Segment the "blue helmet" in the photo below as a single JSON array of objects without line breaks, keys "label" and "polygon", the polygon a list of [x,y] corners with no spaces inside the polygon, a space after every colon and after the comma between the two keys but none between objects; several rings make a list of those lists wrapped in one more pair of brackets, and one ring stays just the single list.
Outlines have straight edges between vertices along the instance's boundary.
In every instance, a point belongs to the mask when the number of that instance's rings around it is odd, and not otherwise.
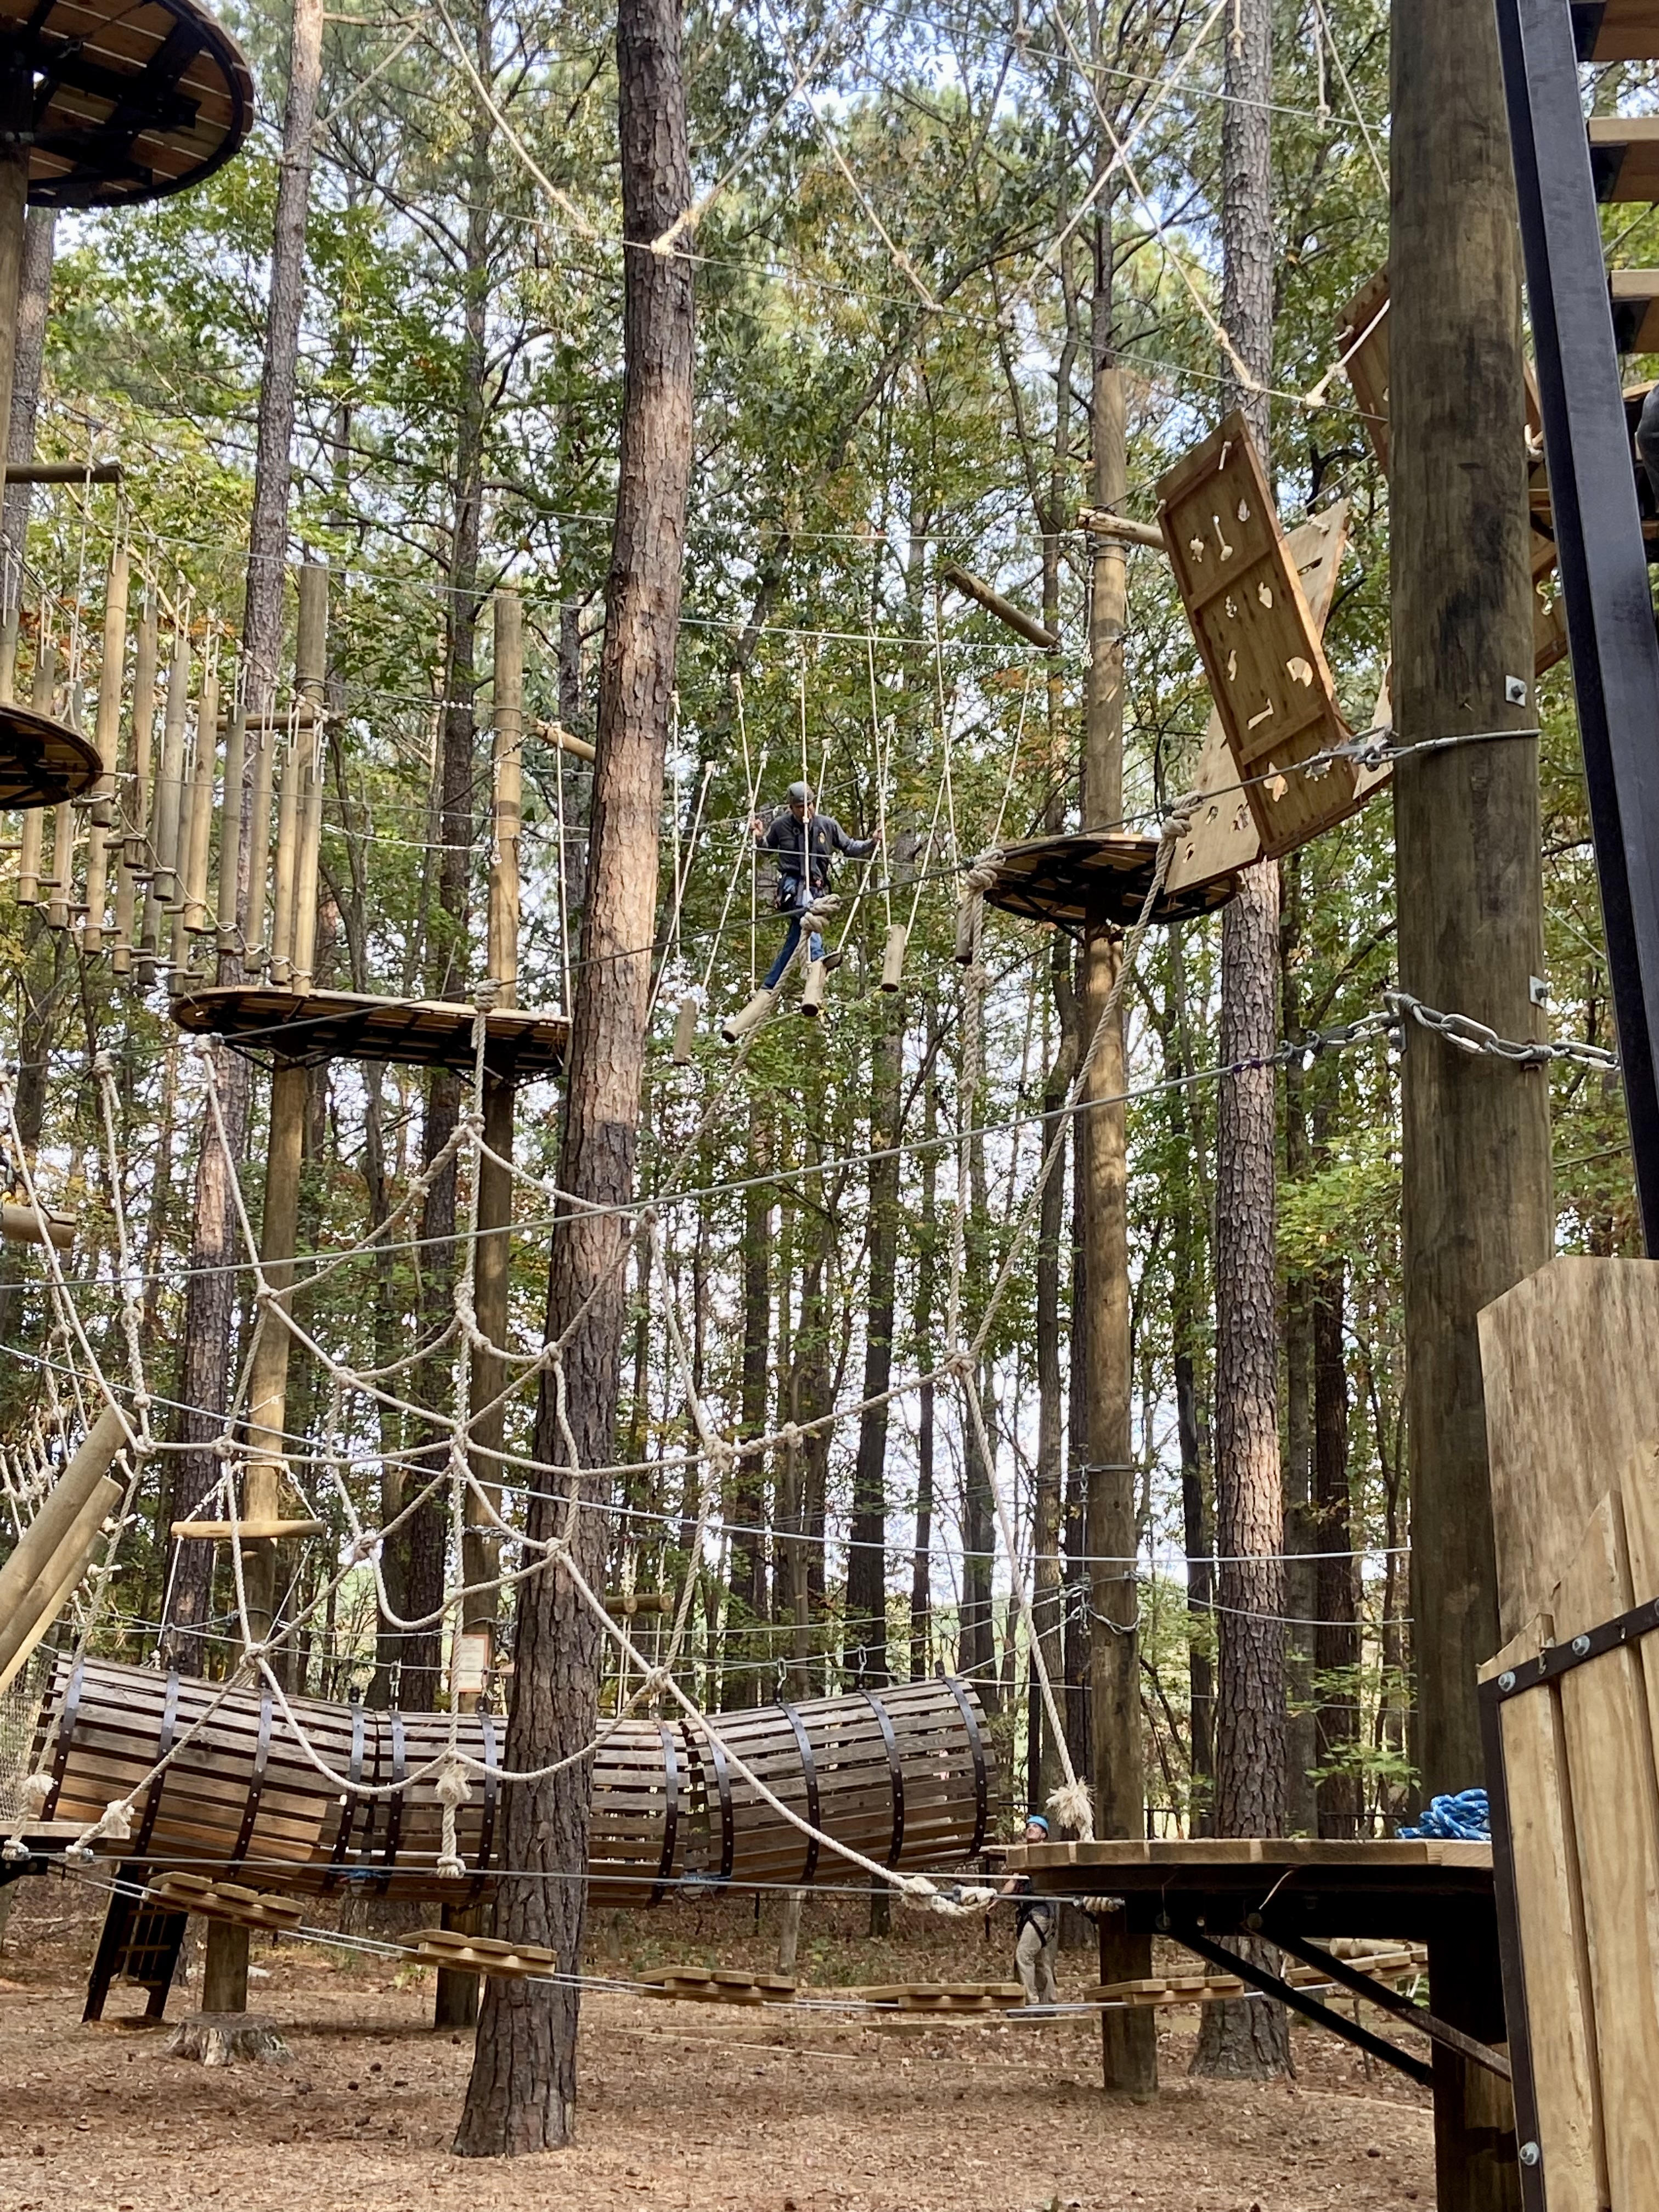
[{"label": "blue helmet", "polygon": [[1049,1823],[1045,1815],[1036,1812],[1030,1812],[1026,1817],[1026,1827],[1035,1826],[1040,1829],[1046,1837],[1049,1832]]}]

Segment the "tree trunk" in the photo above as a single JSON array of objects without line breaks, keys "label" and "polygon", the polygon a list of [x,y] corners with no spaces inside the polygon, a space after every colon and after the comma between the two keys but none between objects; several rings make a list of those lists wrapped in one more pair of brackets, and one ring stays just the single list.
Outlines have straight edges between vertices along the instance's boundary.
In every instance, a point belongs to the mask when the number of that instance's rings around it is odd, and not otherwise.
[{"label": "tree trunk", "polygon": [[[1409,738],[1534,725],[1518,233],[1495,23],[1486,12],[1394,0],[1391,42],[1394,120],[1391,198],[1391,582],[1394,722]],[[1463,1789],[1484,1773],[1477,1716],[1476,1670],[1499,1644],[1492,1515],[1476,1314],[1550,1256],[1553,1232],[1547,1073],[1458,1050],[1413,1029],[1402,1064],[1402,1256],[1413,1547],[1411,1606],[1418,1686],[1419,1765],[1424,1794]],[[1525,740],[1455,747],[1401,762],[1395,786],[1400,984],[1432,1006],[1472,1018],[1516,1040],[1541,1034],[1528,979],[1544,973],[1537,745]],[[1505,698],[1510,678],[1524,684],[1522,704]]]},{"label": "tree trunk", "polygon": [[[1318,1767],[1326,1770],[1349,1753],[1358,1735],[1359,1638],[1357,1623],[1355,1561],[1348,1556],[1352,1542],[1348,1468],[1348,1402],[1344,1340],[1345,1267],[1340,1258],[1315,1279],[1313,1321],[1314,1393],[1313,1547],[1316,1558],[1313,1656],[1317,1689],[1316,1756]],[[1320,1836],[1349,1839],[1358,1835],[1359,1778],[1353,1774],[1326,1772],[1317,1784],[1317,1825]]]},{"label": "tree trunk", "polygon": [[[1276,1838],[1284,1829],[1285,1770],[1283,1513],[1277,1401],[1275,1079],[1267,1066],[1221,1079],[1218,1111],[1215,1259],[1217,1346],[1215,1367],[1218,1635],[1216,1834]],[[1227,47],[1223,125],[1223,321],[1255,389],[1244,387],[1229,364],[1227,398],[1241,405],[1265,463],[1268,452],[1274,249],[1271,192],[1272,0],[1238,0]],[[1273,862],[1249,866],[1223,916],[1220,1056],[1224,1064],[1272,1053],[1276,1042],[1278,878]],[[1194,2069],[1200,2073],[1260,2075],[1289,2069],[1288,2026],[1281,2006],[1242,2002],[1204,2008]]]},{"label": "tree trunk", "polygon": [[[619,1209],[632,1200],[650,981],[659,841],[665,756],[672,711],[692,434],[692,265],[685,247],[659,256],[647,247],[690,204],[680,13],[675,0],[620,0],[617,28],[619,128],[624,231],[624,383],[617,513],[602,664],[583,959],[574,995],[558,1178],[579,1206]],[[595,1735],[601,1630],[557,1568],[523,1585],[506,1758],[520,1769],[576,1759],[550,1778],[506,1793],[504,1856],[532,1878],[505,1886],[496,1912],[501,1936],[551,1945],[567,1972],[580,1971],[592,1768],[578,1755]],[[614,1455],[629,1225],[620,1212],[560,1212],[550,1259],[546,1336],[562,1348],[563,1420],[554,1372],[543,1376],[533,1450],[542,1464],[562,1466],[578,1494],[595,1496],[588,1469]],[[578,1989],[490,1980],[481,2008],[475,2059],[455,2148],[465,2155],[516,2154],[567,2144],[574,2135]],[[574,1558],[591,1585],[603,1573],[604,1516],[578,1514]],[[561,1501],[540,1496],[532,1502],[528,1534],[544,1543],[562,1525]]]},{"label": "tree trunk", "polygon": [[[923,1098],[923,1147],[920,1165],[921,1185],[915,1310],[916,1364],[922,1375],[930,1374],[934,1360],[934,1304],[937,1279],[937,1173],[938,1087],[935,1076],[939,1037],[937,1000],[930,991],[927,996]],[[935,1474],[935,1384],[927,1380],[918,1392],[917,1489],[910,1604],[910,1674],[912,1680],[926,1679],[933,1650],[931,1560]]]},{"label": "tree trunk", "polygon": [[[738,1462],[734,1493],[737,1528],[732,1540],[727,1650],[738,1670],[729,1681],[723,1698],[726,1706],[751,1707],[763,1703],[771,1686],[766,1676],[769,1639],[758,1632],[769,1616],[764,1542],[765,1486],[762,1459],[756,1454]],[[771,1185],[756,1182],[745,1193],[743,1252],[743,1341],[740,1385],[739,1436],[746,1441],[765,1434],[771,1340],[771,1271],[773,1200]],[[770,1158],[770,1132],[763,1104],[751,1098],[749,1112],[748,1160],[750,1173],[763,1172]]]},{"label": "tree trunk", "polygon": [[[869,1270],[863,1395],[867,1401],[886,1392],[891,1381],[900,1195],[900,1100],[903,1032],[903,996],[896,994],[879,1001],[884,1019],[872,1042],[870,1099],[870,1176]],[[866,1406],[861,1416],[854,1480],[847,1603],[847,1639],[857,1655],[855,1679],[861,1686],[878,1686],[888,1680],[885,1536],[887,1502],[885,1473],[890,1408],[885,1403]]]},{"label": "tree trunk", "polygon": [[[1315,1585],[1315,1566],[1304,1556],[1312,1547],[1313,1368],[1314,1346],[1313,1287],[1305,1271],[1287,1270],[1282,1316],[1285,1396],[1283,1486],[1285,1561],[1286,1763],[1285,1820],[1287,1834],[1313,1834],[1317,1821],[1311,1771],[1316,1757],[1312,1672]],[[1281,865],[1282,900],[1278,945],[1281,1018],[1286,1036],[1296,1038],[1304,1021],[1297,987],[1303,933],[1301,854],[1288,854]],[[1289,1184],[1304,1179],[1310,1168],[1304,1072],[1295,1064],[1285,1071],[1285,1175]]]}]

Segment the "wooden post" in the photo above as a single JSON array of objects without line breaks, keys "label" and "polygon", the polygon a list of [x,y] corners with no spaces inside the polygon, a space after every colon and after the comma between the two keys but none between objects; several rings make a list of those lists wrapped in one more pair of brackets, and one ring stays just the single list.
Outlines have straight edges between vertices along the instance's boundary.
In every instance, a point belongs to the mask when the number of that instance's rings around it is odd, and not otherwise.
[{"label": "wooden post", "polygon": [[[1389,398],[1394,724],[1402,741],[1535,726],[1518,231],[1496,26],[1490,11],[1393,0]],[[1462,1789],[1484,1773],[1475,1688],[1479,1666],[1500,1644],[1490,1477],[1476,1322],[1480,1310],[1550,1257],[1553,1233],[1547,1073],[1463,1052],[1408,1024],[1402,1072],[1402,1277],[1413,1498],[1412,1609],[1418,1691],[1417,1761],[1425,1794]],[[1401,985],[1431,1006],[1472,1018],[1517,1041],[1540,1037],[1548,1026],[1530,986],[1544,971],[1537,746],[1524,738],[1477,743],[1398,761],[1394,782]],[[1440,2202],[1480,2211],[1513,2201],[1504,2186],[1442,2174]]]},{"label": "wooden post", "polygon": [[130,972],[134,949],[139,873],[148,867],[149,798],[156,679],[159,660],[159,619],[156,596],[152,589],[146,595],[137,632],[127,781],[123,813],[124,831],[118,868],[112,968],[118,975]]},{"label": "wooden post", "polygon": [[[1074,1137],[1085,1298],[1071,1356],[1081,1367],[1082,1433],[1072,1448],[1085,1465],[1085,1550],[1091,1559],[1090,1709],[1096,1835],[1137,1838],[1145,1833],[1145,1791],[1138,1643],[1137,1486],[1133,1466],[1125,1106],[1094,1103],[1121,1097],[1126,1084],[1121,1009],[1107,1024],[1087,1079]],[[1083,819],[1089,827],[1109,826],[1121,817],[1127,562],[1122,540],[1098,536],[1091,541],[1091,607],[1086,684]],[[1115,348],[1112,228],[1109,198],[1097,224],[1092,318],[1094,501],[1109,510],[1127,496],[1127,403]],[[1102,2013],[1103,2085],[1140,2099],[1155,2096],[1158,2080],[1155,2015],[1145,2008]],[[1120,969],[1121,939],[1105,927],[1089,934],[1081,952],[1078,1016],[1083,1050],[1096,1030]],[[1121,1913],[1099,1920],[1100,1972],[1103,1984],[1151,1975],[1151,1939],[1126,1934]]]},{"label": "wooden post", "polygon": [[326,736],[323,711],[327,651],[328,570],[320,564],[307,562],[299,571],[299,605],[295,659],[295,691],[301,711],[296,756],[301,764],[291,933],[292,988],[301,994],[310,989],[314,957],[323,791],[326,769]]},{"label": "wooden post", "polygon": [[191,963],[194,951],[189,940],[208,931],[207,877],[216,763],[219,680],[216,661],[205,665],[198,712],[194,761],[186,786],[180,831],[179,890],[174,906],[172,965],[175,979],[183,978]]},{"label": "wooden post", "polygon": [[[309,1094],[309,1071],[283,1063],[272,1074],[260,1252],[263,1270],[276,1304],[287,1309],[293,1279],[305,1121]],[[252,1522],[280,1518],[284,1469],[286,1402],[290,1341],[287,1328],[272,1310],[259,1316],[249,1380],[247,1436],[250,1453],[242,1500],[242,1516]],[[258,1639],[268,1635],[274,1614],[276,1544],[260,1540],[246,1546],[246,1576],[250,1632]]]},{"label": "wooden post", "polygon": [[91,955],[102,951],[107,879],[108,848],[112,824],[118,821],[117,774],[130,582],[130,556],[125,545],[112,553],[107,576],[97,708],[94,732],[103,772],[94,791],[87,863],[87,911],[82,935],[83,951]]},{"label": "wooden post", "polygon": [[[298,840],[299,795],[303,734],[297,732],[283,751],[277,805],[276,849],[270,879],[270,981],[278,988],[291,988],[295,850]],[[273,730],[267,742],[276,742]]]},{"label": "wooden post", "polygon": [[[522,605],[516,592],[502,590],[495,600],[494,725],[495,844],[489,884],[488,971],[498,986],[498,1004],[515,1003],[520,914],[518,872],[523,726]],[[475,1266],[474,1306],[480,1332],[492,1346],[505,1346],[509,1322],[512,1176],[495,1158],[484,1158],[478,1169],[478,1234]],[[474,1477],[498,1507],[501,1488],[500,1451],[505,1438],[505,1407],[485,1410],[472,1425]],[[485,1076],[483,1139],[488,1152],[510,1161],[514,1145],[514,1085],[506,1078]],[[463,1538],[463,1579],[469,1585],[488,1580],[496,1573],[501,1544],[494,1534],[469,1528]],[[474,1352],[471,1404],[488,1409],[507,1384],[507,1363],[494,1352]],[[464,1629],[494,1635],[500,1607],[497,1591],[470,1590],[464,1604]],[[476,1707],[477,1695],[462,1692],[465,1706]]]},{"label": "wooden post", "polygon": [[[24,811],[21,823],[17,897],[19,905],[40,904],[44,824],[44,810],[37,807]],[[33,711],[44,714],[51,714],[55,681],[56,655],[54,644],[45,633],[44,622],[40,634],[30,704]]]},{"label": "wooden post", "polygon": [[3,100],[5,133],[0,149],[0,427],[9,423],[16,349],[33,118],[33,79],[28,70],[9,64]]}]

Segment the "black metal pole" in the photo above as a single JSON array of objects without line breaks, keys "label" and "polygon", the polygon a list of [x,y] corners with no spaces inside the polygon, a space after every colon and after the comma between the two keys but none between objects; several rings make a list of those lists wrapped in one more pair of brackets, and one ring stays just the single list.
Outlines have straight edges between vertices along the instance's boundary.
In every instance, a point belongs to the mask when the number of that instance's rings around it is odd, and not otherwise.
[{"label": "black metal pole", "polygon": [[1638,1189],[1647,1253],[1659,1257],[1659,1077],[1655,1067],[1659,1033],[1659,651],[1607,293],[1570,9],[1564,0],[1496,0],[1549,481]]}]

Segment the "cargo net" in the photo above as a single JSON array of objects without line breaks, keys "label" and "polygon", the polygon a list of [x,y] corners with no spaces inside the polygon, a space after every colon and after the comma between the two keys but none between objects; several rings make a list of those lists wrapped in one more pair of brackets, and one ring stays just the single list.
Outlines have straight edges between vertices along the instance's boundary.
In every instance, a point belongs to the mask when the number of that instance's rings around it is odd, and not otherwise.
[{"label": "cargo net", "polygon": [[[926,1747],[911,1784],[912,1836],[964,1853],[983,1838],[988,1780],[975,1700],[963,1685],[929,1684],[814,1704],[860,1709],[890,1782],[894,1831],[853,1836],[828,1826],[826,1782],[838,1765],[814,1751],[811,1728],[836,1719],[799,1706],[782,1766],[743,1716],[702,1711],[677,1675],[707,1538],[738,1462],[817,1436],[931,1383],[959,1393],[964,1427],[989,1478],[996,1532],[1063,1780],[1049,1802],[1061,1825],[1092,1835],[1091,1796],[1073,1764],[977,1387],[977,1370],[1107,1032],[1117,1013],[1186,818],[1180,806],[1164,825],[1154,872],[1107,1001],[1079,1061],[981,1307],[970,1322],[963,1299],[973,1109],[982,1079],[985,974],[979,947],[987,870],[969,870],[957,948],[965,968],[963,1047],[943,1358],[875,1396],[755,1437],[727,1433],[699,1386],[677,1294],[659,1306],[672,1362],[691,1416],[697,1510],[665,1645],[647,1652],[581,1570],[575,1538],[585,1491],[638,1468],[583,1467],[565,1409],[563,1356],[598,1291],[559,1336],[523,1347],[487,1340],[476,1312],[481,1172],[488,1163],[568,1216],[584,1201],[489,1150],[484,1114],[489,985],[477,998],[470,1097],[450,1139],[369,1237],[316,1264],[310,1283],[388,1246],[453,1160],[462,1193],[453,1311],[442,1337],[373,1370],[352,1365],[310,1332],[265,1266],[236,1172],[215,1054],[192,1045],[208,1105],[204,1142],[222,1148],[257,1312],[253,1339],[214,1448],[221,1473],[198,1511],[227,1522],[240,1650],[225,1680],[171,1700],[143,1756],[112,1761],[87,1794],[63,1792],[82,1700],[95,1690],[119,1709],[125,1670],[88,1660],[145,1466],[166,1445],[154,1435],[143,1353],[143,1276],[122,1204],[116,1067],[106,1053],[94,1060],[113,1207],[119,1298],[113,1357],[95,1346],[54,1243],[9,1083],[0,1093],[0,1125],[20,1200],[37,1218],[57,1347],[36,1449],[9,1454],[4,1475],[18,1528],[54,1481],[52,1436],[88,1435],[108,1412],[119,1419],[112,1464],[125,1492],[43,1715],[40,1674],[18,1693],[44,1766],[12,1784],[20,1808],[88,1816],[70,1850],[84,1860],[99,1843],[150,1843],[164,1783],[239,1713],[252,1717],[252,1755],[262,1797],[275,1741],[307,1777],[295,1796],[332,1801],[359,1844],[308,1841],[295,1860],[362,1863],[362,1837],[378,1823],[388,1869],[416,1808],[435,1809],[437,1834],[424,1859],[443,1881],[476,1880],[483,1824],[503,1788],[538,1782],[589,1759],[599,1771],[646,1736],[652,1788],[676,1769],[683,1814],[660,1844],[653,1889],[678,1877],[700,1832],[709,1879],[732,1878],[745,1816],[766,1832],[763,1857],[809,1880],[823,1853],[934,1910],[961,1910],[927,1875],[902,1866],[905,1766],[892,1708],[920,1686],[916,1722],[925,1740],[928,1703],[945,1696],[945,1734],[969,1747],[966,1825],[921,1817],[951,1793],[949,1751]],[[439,1630],[455,1647],[470,1601],[556,1574],[615,1649],[620,1672],[617,1705],[587,1745],[554,1764],[514,1768],[503,1761],[494,1723],[451,1707],[436,1717],[382,1717],[293,1695],[274,1662],[363,1567],[372,1573],[382,1619],[402,1634]],[[236,1520],[249,1443],[249,1379],[261,1334],[277,1330],[321,1369],[326,1399],[322,1448],[282,1453],[283,1473],[308,1512],[335,1505],[348,1533],[335,1571],[260,1634],[248,1597],[248,1552]],[[441,1437],[411,1455],[399,1514],[381,1526],[365,1520],[338,1449],[350,1403],[394,1409]],[[448,1509],[448,1577],[437,1613],[408,1619],[397,1613],[381,1565],[383,1542],[434,1501]],[[565,1455],[550,1462],[490,1447],[501,1480],[479,1479],[479,1429],[529,1388],[550,1395]],[[741,1041],[727,1079],[667,1165],[669,1189],[742,1089],[736,1080],[769,1014]],[[662,1199],[630,1208],[610,1264],[611,1282],[641,1249],[662,1256]],[[554,1534],[539,1540],[503,1517],[501,1493],[517,1486],[550,1490],[561,1504]],[[446,1415],[408,1395],[415,1369],[450,1360],[454,1413]],[[465,1537],[483,1533],[518,1563],[483,1577],[464,1576]],[[508,1379],[493,1395],[481,1386],[485,1362]],[[0,1850],[15,1858],[25,1848],[15,1829]]]}]

